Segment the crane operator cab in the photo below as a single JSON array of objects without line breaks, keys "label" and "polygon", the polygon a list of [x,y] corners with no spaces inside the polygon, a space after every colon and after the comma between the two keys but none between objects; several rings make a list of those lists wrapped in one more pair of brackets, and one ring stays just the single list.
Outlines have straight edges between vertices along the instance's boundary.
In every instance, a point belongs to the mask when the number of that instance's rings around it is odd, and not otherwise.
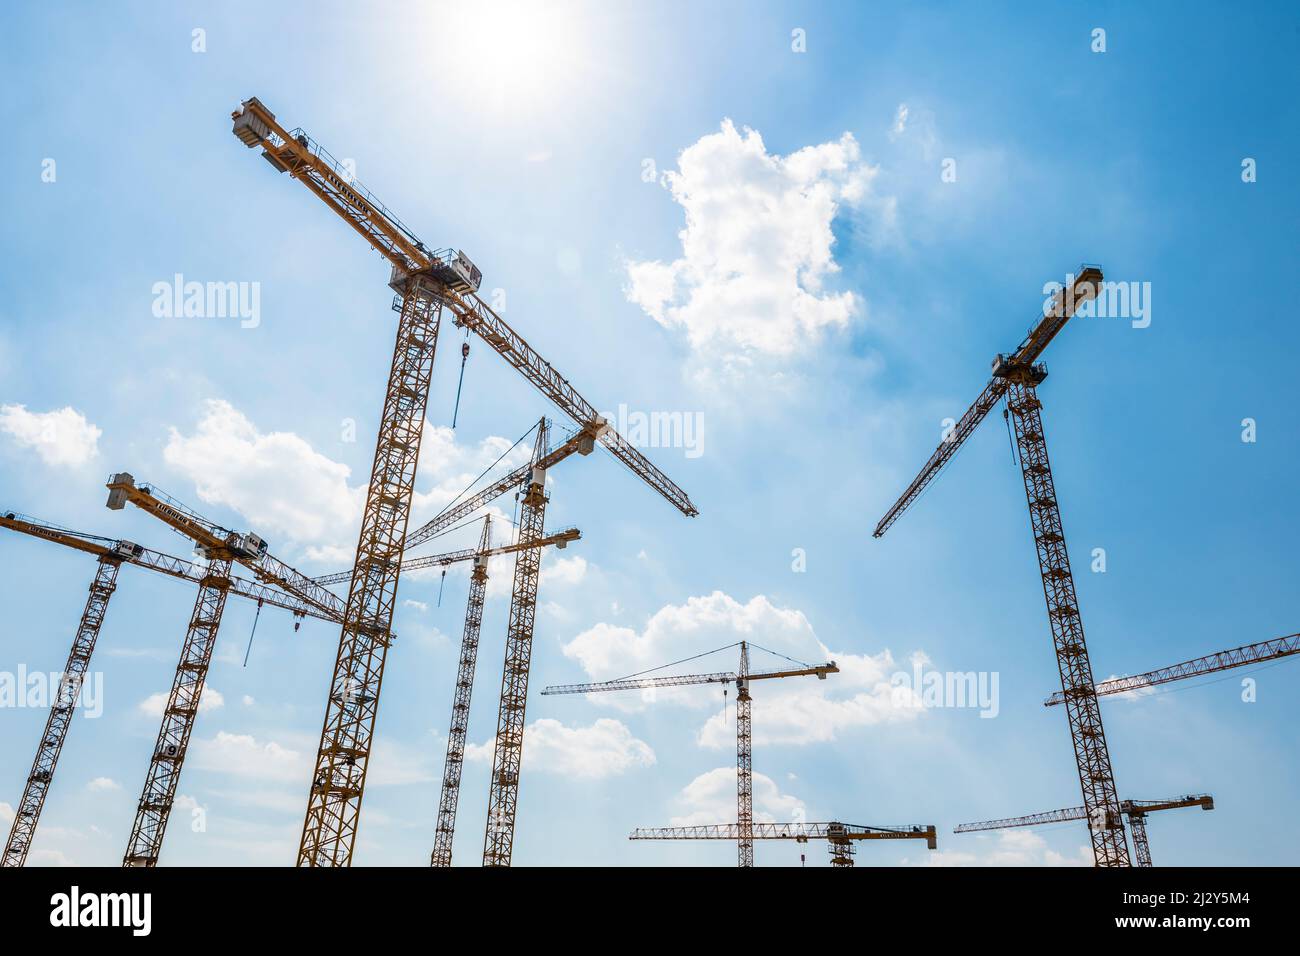
[{"label": "crane operator cab", "polygon": [[469,295],[477,292],[481,284],[482,274],[476,265],[461,251],[448,248],[427,254],[430,262],[427,268],[418,270],[408,270],[394,263],[388,286],[401,295],[406,295],[407,280],[413,275],[427,275],[447,289],[460,295]]}]

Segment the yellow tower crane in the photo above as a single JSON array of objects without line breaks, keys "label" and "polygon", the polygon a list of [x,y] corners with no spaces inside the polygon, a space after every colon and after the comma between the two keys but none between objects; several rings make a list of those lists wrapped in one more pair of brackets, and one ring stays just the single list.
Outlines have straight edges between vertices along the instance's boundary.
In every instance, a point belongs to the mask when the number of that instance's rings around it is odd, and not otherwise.
[{"label": "yellow tower crane", "polygon": [[737,765],[737,821],[735,833],[738,849],[738,866],[753,867],[752,750],[750,683],[755,680],[776,679],[815,675],[820,681],[839,670],[834,661],[819,665],[801,664],[800,668],[762,672],[749,672],[749,641],[717,649],[717,651],[739,646],[739,666],[736,672],[650,677],[635,675],[611,681],[581,684],[548,686],[542,691],[542,695],[582,694],[613,691],[636,690],[699,684],[736,685]]},{"label": "yellow tower crane", "polygon": [[[96,572],[38,747],[22,796],[18,802],[0,867],[21,867],[26,860],[68,731],[122,564],[128,564],[201,585],[207,575],[207,569],[189,561],[143,547],[137,543],[75,531],[10,511],[0,516],[1,527],[87,553],[98,559]],[[336,621],[304,601],[266,586],[231,576],[229,593],[256,601],[259,607],[266,604],[291,610],[296,617],[309,616]]]},{"label": "yellow tower crane", "polygon": [[275,585],[296,596],[335,620],[344,621],[342,602],[332,592],[268,553],[267,543],[255,534],[234,532],[212,522],[150,484],[137,484],[131,474],[123,472],[110,477],[107,507],[119,511],[129,502],[193,541],[208,563],[198,594],[166,705],[122,866],[147,867],[156,866],[207,675],[231,579],[231,564],[239,562],[265,583]]},{"label": "yellow tower crane", "polygon": [[[872,840],[924,839],[929,850],[937,848],[936,829],[933,825],[915,825],[891,827],[861,826],[832,821],[821,823],[752,823],[750,840],[789,840],[803,844],[815,839],[827,841],[832,867],[854,867],[855,843]],[[637,828],[628,838],[635,841],[698,840],[740,840],[739,825],[732,824],[657,828]]]},{"label": "yellow tower crane", "polygon": [[872,537],[880,538],[938,476],[990,411],[1005,397],[1004,415],[1013,426],[1061,685],[1068,697],[1066,712],[1084,804],[1095,825],[1091,832],[1094,862],[1098,867],[1122,867],[1130,864],[1111,761],[1097,698],[1092,692],[1094,681],[1049,458],[1037,389],[1047,376],[1046,366],[1039,361],[1048,345],[1054,340],[1081,305],[1098,296],[1104,278],[1100,266],[1084,264],[1046,303],[1026,336],[1013,352],[994,356],[991,378],[976,400],[947,433],[919,473],[878,522]]},{"label": "yellow tower crane", "polygon": [[[259,148],[271,167],[299,181],[368,242],[391,266],[389,287],[397,294],[398,330],[344,619],[297,860],[299,865],[351,865],[394,609],[439,328],[444,308],[452,313],[455,324],[476,334],[576,422],[593,442],[597,441],[688,517],[698,513],[687,494],[615,431],[574,387],[477,296],[482,273],[461,250],[431,250],[343,166],[302,130],[287,131],[255,96],[232,114],[234,135],[248,148]],[[514,805],[514,783],[505,783],[502,804]],[[532,635],[519,633],[517,643],[530,644]],[[526,682],[512,681],[510,690],[526,689]],[[520,563],[526,564],[531,551],[521,552]]]},{"label": "yellow tower crane", "polygon": [[[1164,800],[1125,800],[1120,803],[1121,812],[1129,819],[1136,863],[1140,868],[1153,866],[1146,830],[1146,816],[1153,812],[1197,806],[1206,811],[1215,809],[1212,795],[1195,794]],[[954,833],[961,833],[1041,826],[1076,820],[1088,820],[1089,816],[1085,807],[1075,807],[1018,817],[962,824],[954,828]]]}]

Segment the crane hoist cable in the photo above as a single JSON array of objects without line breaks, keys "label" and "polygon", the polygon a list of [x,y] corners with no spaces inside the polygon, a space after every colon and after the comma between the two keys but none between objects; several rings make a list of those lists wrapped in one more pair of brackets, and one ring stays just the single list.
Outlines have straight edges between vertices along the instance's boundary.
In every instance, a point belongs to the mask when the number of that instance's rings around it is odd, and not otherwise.
[{"label": "crane hoist cable", "polygon": [[257,602],[255,617],[250,634],[245,656],[242,667],[246,667],[248,662],[249,657],[261,610],[264,603],[260,598]]},{"label": "crane hoist cable", "polygon": [[1007,430],[1013,464],[1019,465],[1018,452],[1009,419],[1009,403],[1004,400],[1003,415]]},{"label": "crane hoist cable", "polygon": [[445,584],[445,580],[447,573],[445,565],[442,569],[439,589],[437,601],[437,607],[441,607],[441,600],[443,593],[443,588]]},{"label": "crane hoist cable", "polygon": [[466,328],[466,340],[462,345],[461,353],[462,359],[453,415],[452,428],[454,431],[457,421],[459,404],[467,360],[470,353],[470,346],[468,340],[469,331]]},{"label": "crane hoist cable", "polygon": [[518,439],[491,464],[480,473],[466,488],[444,507],[444,511],[449,509],[458,502],[485,476],[522,443],[535,431],[539,425],[535,424]]}]

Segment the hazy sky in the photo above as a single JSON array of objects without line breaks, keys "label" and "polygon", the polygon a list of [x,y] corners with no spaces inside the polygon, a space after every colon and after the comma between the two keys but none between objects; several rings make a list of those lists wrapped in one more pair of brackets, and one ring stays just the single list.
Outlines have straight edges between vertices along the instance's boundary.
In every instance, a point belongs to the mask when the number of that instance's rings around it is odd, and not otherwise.
[{"label": "hazy sky", "polygon": [[[1015,348],[1054,282],[1087,260],[1138,291],[1141,316],[1077,318],[1048,351],[1044,418],[1096,676],[1131,673],[1295,631],[1297,332],[1287,297],[1297,255],[1297,16],[1289,4],[1164,4],[594,4],[232,4],[7,4],[0,29],[1,179],[9,222],[0,244],[0,507],[187,556],[188,543],[140,512],[103,509],[108,472],[128,469],[229,527],[259,532],[278,556],[315,575],[349,564],[396,325],[384,261],[314,198],[231,137],[229,112],[252,94],[339,157],[428,245],[460,247],[482,268],[484,296],[596,406],[633,425],[641,413],[676,413],[695,430],[645,453],[691,494],[702,515],[688,521],[603,452],[553,469],[548,527],[580,526],[583,540],[544,559],[514,860],[519,864],[733,864],[734,844],[629,844],[633,827],[734,821],[734,698],[711,686],[641,697],[539,697],[543,685],[618,677],[745,640],[807,662],[835,658],[840,675],[754,687],[756,817],[939,826],[939,851],[909,842],[863,846],[862,864],[1083,863],[1083,825],[954,837],[954,824],[1081,804],[1064,712],[1040,705],[1058,683],[1021,483],[1000,413],[995,411],[932,490],[880,541],[870,530],[983,385],[994,353]],[[338,628],[265,609],[245,668],[253,606],[230,599],[161,862],[287,865],[294,860]],[[1156,864],[1281,864],[1298,855],[1295,663],[1102,704],[1120,796],[1141,799],[1210,791],[1218,809],[1164,813],[1149,823]],[[190,586],[124,567],[96,653],[104,713],[74,722],[29,862],[119,863],[194,594]],[[430,852],[468,577],[460,567],[444,583],[433,574],[404,576],[355,863],[425,865]],[[481,342],[473,341],[455,433],[449,429],[463,332],[444,327],[417,486],[416,522],[431,516],[544,414],[570,425]],[[0,539],[0,673],[60,669],[95,565],[89,557],[11,533]],[[454,860],[480,861],[510,574],[498,561],[485,618]],[[0,708],[0,817],[7,828],[46,715],[36,706]],[[997,678],[991,706],[909,708],[896,686],[917,668]],[[241,284],[247,309],[237,317],[168,315],[160,303],[178,281]],[[759,844],[759,865],[798,865],[801,846]],[[468,547],[478,532],[471,526],[421,551]],[[734,668],[733,650],[680,668]]]}]

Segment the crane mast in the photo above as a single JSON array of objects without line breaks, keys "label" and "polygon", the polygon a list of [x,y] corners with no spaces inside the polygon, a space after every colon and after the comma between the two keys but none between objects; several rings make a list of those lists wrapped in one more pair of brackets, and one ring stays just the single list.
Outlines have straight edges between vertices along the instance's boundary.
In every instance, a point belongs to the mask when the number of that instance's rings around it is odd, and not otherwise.
[{"label": "crane mast", "polygon": [[123,558],[107,553],[99,558],[88,596],[42,735],[22,797],[16,808],[3,859],[0,864],[6,867],[21,867],[25,862],[30,846],[74,712],[111,596],[115,588]]},{"label": "crane mast", "polygon": [[[473,685],[487,582],[487,559],[485,554],[482,558],[476,558],[472,572],[455,688],[434,841],[430,862],[431,866],[447,867],[451,865],[455,825]],[[490,546],[490,517],[485,517],[478,551],[485,553]]]},{"label": "crane mast", "polygon": [[[511,863],[525,723],[525,712],[535,618],[541,552],[539,548],[530,547],[518,553],[515,564],[491,777],[483,857],[484,867],[508,867]],[[531,545],[542,537],[547,496],[545,489],[545,470],[534,464],[520,506],[518,542]],[[538,463],[545,453],[548,428],[543,421],[538,430],[533,460]]]},{"label": "crane mast", "polygon": [[1036,394],[1036,383],[1041,380],[1034,367],[1013,373],[1007,403],[1014,426],[1024,484],[1061,685],[1070,696],[1066,710],[1085,806],[1089,810],[1090,830],[1095,860],[1098,866],[1126,866],[1129,862],[1122,817],[1118,814],[1118,797],[1097,696],[1090,692],[1094,682],[1041,419],[1041,405]]},{"label": "crane mast", "polygon": [[742,641],[740,645],[740,659],[736,683],[737,759],[737,832],[738,866],[742,868],[753,867],[752,768],[751,699],[749,692],[749,659],[747,642]]},{"label": "crane mast", "polygon": [[201,582],[172,684],[164,708],[163,715],[123,861],[123,867],[156,867],[184,759],[197,714],[230,584],[231,558],[223,557],[210,561],[207,574]]},{"label": "crane mast", "polygon": [[370,755],[398,583],[442,309],[441,291],[444,287],[433,275],[417,274],[406,279],[397,335],[349,589],[341,637],[333,671],[297,861],[299,866],[350,865]]}]

